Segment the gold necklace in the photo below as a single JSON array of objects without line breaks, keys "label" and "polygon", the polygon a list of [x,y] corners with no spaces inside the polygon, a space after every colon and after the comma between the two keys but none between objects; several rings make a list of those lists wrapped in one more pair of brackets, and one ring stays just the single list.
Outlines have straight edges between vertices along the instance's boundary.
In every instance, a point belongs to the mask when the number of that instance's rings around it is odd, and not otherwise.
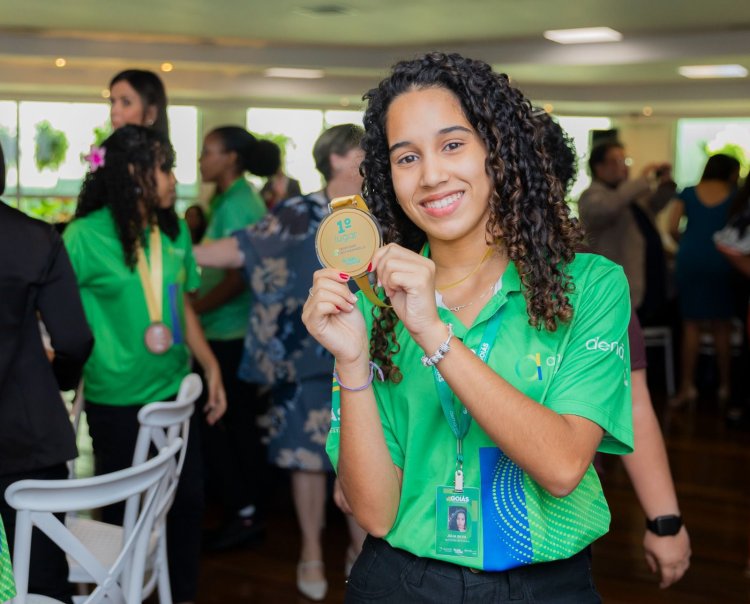
[{"label": "gold necklace", "polygon": [[454,282],[444,286],[436,286],[436,289],[441,292],[443,292],[453,288],[459,285],[465,281],[477,272],[482,265],[490,256],[494,252],[494,248],[490,245],[480,261],[472,271],[462,278]]},{"label": "gold necklace", "polygon": [[461,305],[453,306],[446,306],[446,308],[452,312],[458,312],[466,308],[472,306],[476,302],[482,299],[485,295],[493,290],[495,286],[494,282],[488,289],[484,291],[481,295],[467,303]]}]

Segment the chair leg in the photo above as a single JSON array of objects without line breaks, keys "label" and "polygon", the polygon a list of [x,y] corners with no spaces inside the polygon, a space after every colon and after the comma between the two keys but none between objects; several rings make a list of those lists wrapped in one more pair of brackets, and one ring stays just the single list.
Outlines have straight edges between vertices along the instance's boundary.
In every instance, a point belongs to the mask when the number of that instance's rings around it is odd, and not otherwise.
[{"label": "chair leg", "polygon": [[28,584],[29,578],[32,528],[31,513],[27,510],[17,512],[16,517],[15,537],[13,555],[13,562],[14,578],[16,585],[16,598],[12,601],[17,604],[25,604],[28,591]]},{"label": "chair leg", "polygon": [[172,599],[166,545],[166,540],[163,535],[159,540],[157,558],[154,566],[158,573],[158,586],[159,600],[160,604],[172,604]]}]

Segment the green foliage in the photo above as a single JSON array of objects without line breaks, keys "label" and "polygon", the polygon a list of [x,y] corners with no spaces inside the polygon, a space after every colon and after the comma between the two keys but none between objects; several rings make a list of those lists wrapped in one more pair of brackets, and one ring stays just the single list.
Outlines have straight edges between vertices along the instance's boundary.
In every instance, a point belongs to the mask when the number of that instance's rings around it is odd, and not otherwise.
[{"label": "green foliage", "polygon": [[740,170],[741,174],[747,174],[748,170],[750,167],[750,161],[744,147],[742,145],[735,143],[727,143],[722,147],[718,149],[710,149],[707,143],[703,143],[703,150],[706,155],[706,158],[720,154],[729,156],[735,158],[740,164]]},{"label": "green foliage", "polygon": [[288,145],[294,145],[292,138],[283,134],[270,133],[270,132],[262,134],[251,132],[252,135],[259,139],[268,140],[276,144],[280,148],[281,154],[281,164],[283,169],[285,166],[285,161]]},{"label": "green foliage", "polygon": [[54,170],[58,169],[65,160],[68,148],[68,141],[65,133],[52,127],[49,121],[45,120],[36,124],[35,147],[35,160],[38,171],[46,169]]},{"label": "green foliage", "polygon": [[112,134],[112,129],[111,125],[108,121],[107,123],[100,126],[98,126],[93,129],[94,139],[93,146],[101,146],[104,141]]},{"label": "green foliage", "polygon": [[7,168],[16,164],[16,137],[11,132],[9,128],[0,125],[0,145],[3,151],[6,167]]},{"label": "green foliage", "polygon": [[66,222],[70,221],[75,213],[76,203],[76,199],[72,198],[63,198],[56,197],[52,198],[22,198],[20,207],[26,214],[49,223]]}]

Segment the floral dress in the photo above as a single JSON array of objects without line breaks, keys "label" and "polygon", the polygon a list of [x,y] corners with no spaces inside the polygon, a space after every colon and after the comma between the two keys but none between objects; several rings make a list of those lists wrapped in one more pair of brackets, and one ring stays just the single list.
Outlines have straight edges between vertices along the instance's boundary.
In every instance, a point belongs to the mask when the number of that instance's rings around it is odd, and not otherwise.
[{"label": "floral dress", "polygon": [[307,298],[314,272],[320,268],[314,244],[317,227],[327,214],[328,199],[323,191],[283,201],[259,223],[233,234],[244,256],[244,273],[250,287],[253,299],[243,359],[238,373],[246,381],[269,385],[272,391],[272,408],[263,420],[268,432],[269,461],[277,466],[294,470],[328,471],[332,469],[324,448],[330,425],[333,360],[330,354],[309,335],[301,319],[302,308]]}]

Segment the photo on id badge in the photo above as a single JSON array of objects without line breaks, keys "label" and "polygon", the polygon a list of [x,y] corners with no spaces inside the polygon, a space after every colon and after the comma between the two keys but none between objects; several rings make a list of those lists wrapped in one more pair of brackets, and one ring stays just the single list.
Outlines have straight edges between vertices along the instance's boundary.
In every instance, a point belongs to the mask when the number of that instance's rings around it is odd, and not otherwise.
[{"label": "photo on id badge", "polygon": [[478,557],[479,516],[479,490],[474,488],[466,488],[461,492],[456,492],[451,486],[437,487],[436,518],[436,553],[440,555],[468,557]]}]

